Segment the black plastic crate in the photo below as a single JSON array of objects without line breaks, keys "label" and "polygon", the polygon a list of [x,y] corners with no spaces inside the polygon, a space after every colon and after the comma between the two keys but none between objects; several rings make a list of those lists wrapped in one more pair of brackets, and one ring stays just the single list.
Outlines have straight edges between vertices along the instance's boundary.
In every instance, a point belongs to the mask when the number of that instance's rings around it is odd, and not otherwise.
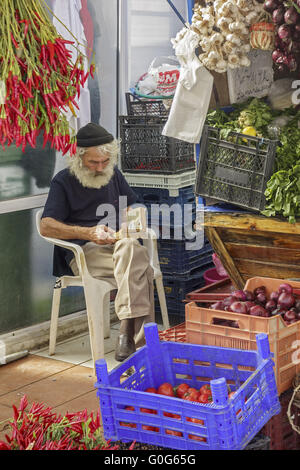
[{"label": "black plastic crate", "polygon": [[121,147],[121,166],[123,172],[136,173],[147,172],[145,173],[168,174],[179,173],[195,169],[195,164],[194,145],[177,139],[167,137],[162,135],[162,131],[167,120],[167,117],[149,116],[119,116]]},{"label": "black plastic crate", "polygon": [[126,102],[127,110],[128,115],[135,116],[167,116],[169,113],[169,109],[164,105],[163,100],[155,99],[142,99],[136,96],[131,93],[125,93]]},{"label": "black plastic crate", "polygon": [[231,203],[255,211],[262,211],[265,207],[265,191],[267,183],[272,175],[273,171],[278,141],[254,137],[232,132],[226,141],[220,137],[220,129],[205,125],[202,136],[200,157],[197,174],[195,191],[197,195]]}]

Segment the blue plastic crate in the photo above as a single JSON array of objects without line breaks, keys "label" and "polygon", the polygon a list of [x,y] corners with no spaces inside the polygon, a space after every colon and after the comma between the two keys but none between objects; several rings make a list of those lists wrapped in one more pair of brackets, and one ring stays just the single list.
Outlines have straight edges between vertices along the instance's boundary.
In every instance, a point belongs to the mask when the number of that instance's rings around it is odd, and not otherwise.
[{"label": "blue plastic crate", "polygon": [[158,240],[157,247],[158,245],[158,253],[161,270],[163,274],[170,274],[178,275],[176,274],[186,275],[192,272],[195,268],[199,268],[206,265],[212,261],[213,249],[207,240],[202,249],[196,250],[186,250],[186,241],[180,241]]},{"label": "blue plastic crate", "polygon": [[[277,392],[272,358],[266,333],[256,335],[257,351],[248,351],[236,349],[171,342],[160,341],[156,324],[150,323],[145,326],[146,344],[116,368],[108,374],[105,358],[95,362],[97,379],[96,388],[99,399],[105,440],[129,442],[134,441],[181,450],[242,450],[272,417],[280,412],[280,405]],[[206,383],[210,383],[212,392],[213,403],[206,404],[191,402],[177,398],[143,392],[149,387],[156,387],[165,382],[170,382],[174,387],[184,382],[197,389]],[[235,393],[232,398],[228,399],[228,384]],[[123,381],[124,373],[131,368],[133,373]],[[152,410],[152,414],[143,410]]]},{"label": "blue plastic crate", "polygon": [[185,299],[186,294],[193,291],[198,288],[202,287],[204,284],[204,273],[209,269],[214,266],[210,261],[208,264],[200,267],[193,270],[187,275],[175,274],[177,275],[164,275],[163,280],[166,297],[174,299],[180,302]]}]

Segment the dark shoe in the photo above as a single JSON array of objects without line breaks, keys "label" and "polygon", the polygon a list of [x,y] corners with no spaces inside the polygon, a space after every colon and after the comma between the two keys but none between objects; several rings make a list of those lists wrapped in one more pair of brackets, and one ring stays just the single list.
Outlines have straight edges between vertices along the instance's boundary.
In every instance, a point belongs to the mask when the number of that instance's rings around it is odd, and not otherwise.
[{"label": "dark shoe", "polygon": [[115,351],[115,359],[120,362],[124,361],[126,359],[137,350],[136,349],[135,343],[132,337],[125,334],[120,334],[117,339],[117,341]]}]

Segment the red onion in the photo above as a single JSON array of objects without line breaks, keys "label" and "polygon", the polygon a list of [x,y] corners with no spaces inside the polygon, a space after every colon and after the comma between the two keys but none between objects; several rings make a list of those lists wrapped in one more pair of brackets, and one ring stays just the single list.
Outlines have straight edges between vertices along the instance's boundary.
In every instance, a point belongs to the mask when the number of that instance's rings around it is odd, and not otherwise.
[{"label": "red onion", "polygon": [[251,312],[250,311],[250,308],[256,305],[254,301],[253,301],[248,300],[244,302],[247,308],[247,313]]},{"label": "red onion", "polygon": [[267,298],[265,294],[263,293],[259,293],[256,295],[256,299],[259,303],[264,304],[267,302]]},{"label": "red onion", "polygon": [[247,307],[244,302],[236,301],[238,302],[233,302],[230,306],[230,308],[232,312],[246,314],[248,310],[247,311]]},{"label": "red onion", "polygon": [[269,300],[266,304],[265,306],[266,310],[271,311],[275,310],[275,309],[277,306],[277,304],[275,300]]},{"label": "red onion", "polygon": [[293,295],[285,292],[282,292],[279,297],[278,299],[278,303],[277,303],[279,307],[283,307],[288,309],[292,307],[295,303],[295,299]]},{"label": "red onion", "polygon": [[[300,31],[300,23],[298,23],[294,25],[294,30],[296,31]],[[299,6],[300,8],[300,5]]]},{"label": "red onion", "polygon": [[271,292],[270,297],[269,296],[270,300],[273,300],[277,302],[278,298],[280,294],[278,291],[273,291],[275,292]]},{"label": "red onion", "polygon": [[296,319],[296,315],[294,311],[292,310],[287,310],[289,311],[285,312],[284,316],[284,320],[289,321]]},{"label": "red onion", "polygon": [[268,312],[264,307],[257,305],[250,308],[250,315],[257,316],[265,317],[270,315],[269,314]]},{"label": "red onion", "polygon": [[247,300],[247,297],[243,290],[236,290],[238,291],[234,291],[232,295],[238,300],[243,301]]},{"label": "red onion", "polygon": [[260,293],[265,293],[266,291],[266,287],[264,286],[260,286],[254,289],[254,294],[255,296]]},{"label": "red onion", "polygon": [[243,291],[246,296],[246,300],[249,301],[253,301],[254,299],[254,295],[251,291],[245,290]]},{"label": "red onion", "polygon": [[284,20],[286,24],[295,24],[298,22],[299,18],[299,16],[295,8],[293,6],[286,10],[286,11],[284,15]]},{"label": "red onion", "polygon": [[219,301],[215,303],[210,306],[211,309],[218,310],[224,310],[224,303],[221,301]]},{"label": "red onion", "polygon": [[231,295],[229,296],[224,299],[223,298],[223,302],[224,306],[229,306],[234,302],[238,300],[232,295]]},{"label": "red onion", "polygon": [[291,294],[293,293],[293,289],[291,285],[287,283],[281,283],[278,289],[279,294],[280,293],[285,292]]},{"label": "red onion", "polygon": [[281,50],[277,49],[275,49],[272,54],[272,58],[274,62],[278,64],[278,63],[282,63],[284,58],[284,56]]},{"label": "red onion", "polygon": [[291,29],[290,25],[286,24],[282,24],[278,29],[278,35],[280,39],[284,42],[289,42],[291,38]]},{"label": "red onion", "polygon": [[277,0],[266,0],[264,3],[263,7],[267,12],[272,13],[278,6],[279,5]]},{"label": "red onion", "polygon": [[280,25],[284,23],[284,9],[281,7],[279,7],[279,8],[273,11],[272,16],[273,21],[276,25]]}]

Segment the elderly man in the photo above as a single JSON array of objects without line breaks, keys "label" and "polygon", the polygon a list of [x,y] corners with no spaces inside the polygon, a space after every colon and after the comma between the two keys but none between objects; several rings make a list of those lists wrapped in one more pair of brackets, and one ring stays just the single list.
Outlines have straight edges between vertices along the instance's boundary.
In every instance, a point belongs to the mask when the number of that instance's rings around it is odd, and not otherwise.
[{"label": "elderly man", "polygon": [[[117,167],[118,143],[108,131],[96,124],[90,123],[77,132],[77,154],[69,159],[68,167],[57,174],[52,180],[41,223],[41,235],[67,240],[81,245],[84,251],[89,272],[93,277],[109,279],[113,286],[118,289],[115,304],[116,313],[121,323],[115,351],[115,359],[121,362],[134,352],[144,341],[143,324],[154,320],[153,271],[150,265],[147,250],[137,239],[125,238],[117,241],[113,233],[119,229],[119,215],[122,208],[120,204],[120,196],[127,197],[127,208],[136,202],[136,196]],[[78,274],[77,266],[72,252],[55,246],[53,262],[53,275]],[[105,208],[115,208],[111,213],[116,215],[110,220],[104,219]]]}]

